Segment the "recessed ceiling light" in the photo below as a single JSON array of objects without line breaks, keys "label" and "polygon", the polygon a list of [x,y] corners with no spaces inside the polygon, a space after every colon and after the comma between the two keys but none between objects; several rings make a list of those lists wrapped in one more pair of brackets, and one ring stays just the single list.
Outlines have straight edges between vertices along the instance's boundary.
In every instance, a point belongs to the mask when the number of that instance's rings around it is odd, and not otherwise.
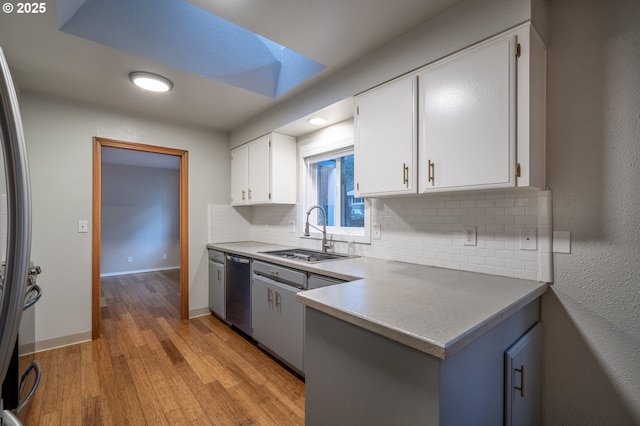
[{"label": "recessed ceiling light", "polygon": [[320,117],[314,117],[310,119],[309,118],[308,122],[313,125],[317,125],[318,126],[323,125],[327,123],[327,119]]},{"label": "recessed ceiling light", "polygon": [[173,87],[173,83],[168,79],[162,76],[147,72],[137,71],[129,73],[129,78],[132,83],[141,88],[147,90],[155,92],[166,92],[171,91]]}]

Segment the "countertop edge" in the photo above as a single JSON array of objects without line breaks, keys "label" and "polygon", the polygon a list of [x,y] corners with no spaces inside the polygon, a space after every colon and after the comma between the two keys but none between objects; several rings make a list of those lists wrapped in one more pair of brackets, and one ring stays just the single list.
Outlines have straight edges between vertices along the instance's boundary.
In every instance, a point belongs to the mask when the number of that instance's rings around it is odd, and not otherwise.
[{"label": "countertop edge", "polygon": [[[307,295],[303,292],[296,294],[296,300],[309,307],[346,322],[443,360],[451,356],[516,312],[543,295],[547,291],[549,284],[539,281],[539,286],[531,290],[521,297],[507,305],[484,320],[478,323],[446,342],[437,341],[394,326],[367,316],[351,311],[346,308],[325,303]],[[308,272],[329,276],[350,281],[362,280],[363,277],[350,276],[324,269],[321,265],[303,263],[261,254],[261,251],[288,247],[275,244],[248,241],[244,242],[216,243],[207,243],[206,248],[245,256]],[[245,243],[246,247],[239,246]]]}]

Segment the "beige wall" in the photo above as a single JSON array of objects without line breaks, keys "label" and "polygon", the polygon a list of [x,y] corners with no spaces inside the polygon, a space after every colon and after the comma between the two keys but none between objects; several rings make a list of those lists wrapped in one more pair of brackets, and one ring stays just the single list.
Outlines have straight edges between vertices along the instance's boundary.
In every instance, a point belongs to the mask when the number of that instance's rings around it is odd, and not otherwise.
[{"label": "beige wall", "polygon": [[43,272],[38,281],[45,295],[36,306],[36,341],[45,346],[53,340],[67,337],[71,341],[88,336],[91,329],[91,233],[77,233],[77,220],[87,219],[91,228],[92,202],[92,136],[189,150],[189,311],[196,311],[207,307],[207,210],[208,203],[229,203],[229,158],[227,134],[151,120],[97,107],[26,92],[19,98],[31,170],[33,209],[33,236],[32,260],[42,266]]}]

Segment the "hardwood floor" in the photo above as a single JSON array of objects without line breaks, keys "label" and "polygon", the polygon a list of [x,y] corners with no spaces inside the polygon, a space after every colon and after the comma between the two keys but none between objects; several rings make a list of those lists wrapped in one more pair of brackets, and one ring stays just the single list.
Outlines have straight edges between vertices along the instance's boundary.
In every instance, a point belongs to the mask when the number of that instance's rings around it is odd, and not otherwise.
[{"label": "hardwood floor", "polygon": [[110,425],[119,424],[142,425],[182,424],[195,425],[217,424],[224,425],[292,425],[304,423],[304,384],[301,380],[219,320],[210,315],[186,321],[179,320],[179,295],[178,270],[102,278],[101,339],[35,354],[43,374],[40,387],[32,401],[25,421],[25,425]]}]

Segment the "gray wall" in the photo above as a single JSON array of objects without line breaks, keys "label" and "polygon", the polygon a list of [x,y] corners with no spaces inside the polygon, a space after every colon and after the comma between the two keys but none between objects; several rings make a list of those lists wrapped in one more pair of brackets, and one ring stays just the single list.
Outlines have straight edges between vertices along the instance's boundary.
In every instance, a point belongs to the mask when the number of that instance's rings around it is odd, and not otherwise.
[{"label": "gray wall", "polygon": [[157,121],[88,104],[74,102],[23,91],[20,104],[31,170],[33,209],[32,259],[44,269],[38,280],[45,294],[36,306],[36,339],[38,348],[46,348],[52,345],[67,344],[91,337],[91,233],[77,233],[78,219],[87,219],[91,230],[92,196],[92,153],[94,136],[186,150],[189,154],[189,247],[189,310],[193,313],[207,312],[208,294],[207,279],[208,271],[206,246],[207,240],[207,204],[229,203],[230,165],[227,134],[206,129],[189,127],[164,121]]},{"label": "gray wall", "polygon": [[[102,167],[102,224],[101,247],[101,275],[114,275],[139,271],[166,269],[180,267],[179,203],[180,191],[180,178],[178,169],[134,166],[104,163]],[[128,263],[128,257],[132,257],[132,262]]]},{"label": "gray wall", "polygon": [[548,24],[536,24],[548,44],[547,179],[553,193],[554,229],[572,231],[572,253],[554,255],[555,283],[542,301],[542,321],[544,328],[544,423],[593,425],[640,424],[640,170],[640,73],[640,3],[636,0],[592,0],[514,1],[479,0],[469,1],[366,57],[298,96],[287,100],[231,132],[231,147],[395,76],[425,61],[512,26],[531,17],[542,17],[548,12]]},{"label": "gray wall", "polygon": [[548,97],[547,170],[548,182],[554,192],[553,213],[554,229],[570,230],[572,234],[572,253],[554,255],[555,283],[544,298],[542,314],[545,339],[545,417],[548,424],[584,424],[603,425],[640,424],[640,71],[640,2],[633,0],[602,1],[598,0],[558,0],[550,2],[550,38],[548,48]]}]

